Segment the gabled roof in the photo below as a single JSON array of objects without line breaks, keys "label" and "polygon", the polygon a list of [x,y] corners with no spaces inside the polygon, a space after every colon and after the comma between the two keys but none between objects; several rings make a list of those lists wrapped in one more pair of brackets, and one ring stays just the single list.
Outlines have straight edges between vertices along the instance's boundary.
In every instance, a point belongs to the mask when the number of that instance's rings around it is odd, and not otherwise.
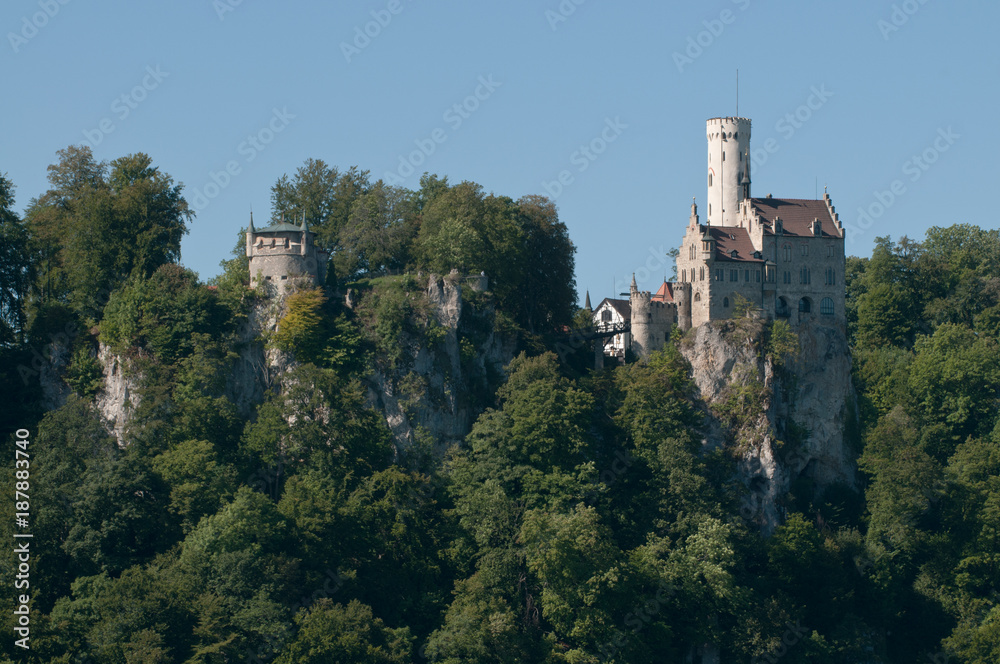
[{"label": "gabled roof", "polygon": [[613,309],[626,321],[631,321],[631,308],[629,300],[609,298],[605,298],[594,310],[596,312],[604,307],[607,302],[609,307]]},{"label": "gabled roof", "polygon": [[801,199],[753,198],[751,200],[754,212],[758,214],[770,228],[773,234],[775,218],[781,217],[784,235],[814,237],[811,224],[817,217],[822,223],[822,237],[841,238],[841,233],[831,215],[825,200]]},{"label": "gabled roof", "polygon": [[757,250],[754,246],[747,230],[743,227],[729,226],[711,226],[706,228],[706,233],[710,233],[715,242],[716,260],[763,263],[762,259],[753,257]]}]

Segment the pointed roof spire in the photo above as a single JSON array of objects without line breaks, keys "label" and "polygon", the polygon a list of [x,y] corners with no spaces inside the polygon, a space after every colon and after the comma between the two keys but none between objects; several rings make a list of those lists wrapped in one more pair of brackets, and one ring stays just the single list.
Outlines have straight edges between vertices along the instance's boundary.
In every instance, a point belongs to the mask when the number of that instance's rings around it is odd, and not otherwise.
[{"label": "pointed roof spire", "polygon": [[253,216],[252,209],[251,207],[250,214],[250,218],[249,227],[248,231],[251,233],[255,233],[255,229],[253,221]]},{"label": "pointed roof spire", "polygon": [[638,292],[638,288],[635,276],[635,273],[633,272],[632,278],[630,286],[630,290],[633,294],[634,293]]},{"label": "pointed roof spire", "polygon": [[302,222],[301,227],[304,232],[309,230],[308,229],[305,212],[304,210],[302,213]]},{"label": "pointed roof spire", "polygon": [[585,302],[585,306],[584,308],[589,311],[592,311],[592,307],[589,292],[587,289],[586,293]]}]

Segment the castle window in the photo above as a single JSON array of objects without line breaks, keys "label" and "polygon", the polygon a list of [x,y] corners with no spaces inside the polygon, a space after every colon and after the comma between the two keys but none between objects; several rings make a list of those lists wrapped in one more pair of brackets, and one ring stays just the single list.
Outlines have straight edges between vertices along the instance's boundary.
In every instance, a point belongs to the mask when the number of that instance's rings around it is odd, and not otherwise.
[{"label": "castle window", "polygon": [[755,270],[756,279],[755,279],[757,283],[760,283],[761,281],[761,272],[762,271],[758,270],[756,272]]},{"label": "castle window", "polygon": [[701,300],[701,294],[699,293],[695,293],[694,300],[696,302],[700,302]]},{"label": "castle window", "polygon": [[266,280],[270,281],[272,279],[271,276],[266,276],[265,279]]},{"label": "castle window", "polygon": [[790,244],[785,244],[782,248],[784,261],[790,261],[791,259],[792,249]]},{"label": "castle window", "polygon": [[811,301],[807,298],[802,298],[799,302],[799,313],[810,313],[811,309]]},{"label": "castle window", "polygon": [[801,247],[801,255],[804,256],[808,256],[808,244],[802,244]]},{"label": "castle window", "polygon": [[739,278],[739,270],[737,269],[731,269],[730,272],[730,281],[733,282],[738,282]]},{"label": "castle window", "polygon": [[727,297],[723,299],[723,306],[724,308],[728,308],[729,306],[729,301],[728,297]]},{"label": "castle window", "polygon": [[833,244],[828,244],[828,257],[833,257],[834,255],[834,248]]},{"label": "castle window", "polygon": [[791,280],[790,271],[784,271],[783,276],[783,283],[786,284],[791,284]]},{"label": "castle window", "polygon": [[781,317],[789,317],[790,313],[788,304],[784,297],[780,297],[776,300],[775,307],[775,312],[776,316]]},{"label": "castle window", "polygon": [[[750,271],[751,270],[747,269],[744,274],[745,280],[746,282],[750,282]],[[759,282],[759,277],[758,280]]]},{"label": "castle window", "polygon": [[273,238],[271,240],[271,246],[273,249],[276,245],[276,240],[277,239]]},{"label": "castle window", "polygon": [[282,275],[281,278],[281,280],[287,280],[287,275]]},{"label": "castle window", "polygon": [[712,173],[709,173],[708,178],[708,186],[711,187],[713,183],[713,177]]},{"label": "castle window", "polygon": [[681,272],[681,277],[680,281],[683,282],[687,281],[686,280],[686,269],[682,269]]},{"label": "castle window", "polygon": [[811,276],[809,268],[803,267],[800,271],[800,284],[809,284],[811,281]]},{"label": "castle window", "polygon": [[694,245],[692,244],[689,249],[689,258],[691,259],[695,259],[696,257],[696,249]]},{"label": "castle window", "polygon": [[826,285],[835,285],[835,270],[832,268],[826,268]]},{"label": "castle window", "polygon": [[289,238],[286,237],[284,240],[284,246],[286,249],[289,248]]},{"label": "castle window", "polygon": [[826,297],[821,302],[821,306],[820,310],[821,314],[826,315],[834,315],[834,304],[832,298]]},{"label": "castle window", "polygon": [[699,270],[699,280],[704,282],[705,278],[705,269],[706,268],[702,267]]},{"label": "castle window", "polygon": [[715,280],[718,281],[724,281],[724,270],[720,268],[717,268],[715,272]]}]

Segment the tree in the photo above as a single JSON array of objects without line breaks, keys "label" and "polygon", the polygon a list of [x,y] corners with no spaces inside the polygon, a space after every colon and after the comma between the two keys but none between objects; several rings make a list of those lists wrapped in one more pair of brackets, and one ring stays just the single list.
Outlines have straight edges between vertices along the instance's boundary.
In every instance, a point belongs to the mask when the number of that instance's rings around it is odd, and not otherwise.
[{"label": "tree", "polygon": [[179,259],[181,238],[187,231],[187,222],[194,217],[181,193],[182,185],[175,185],[171,177],[159,171],[147,154],[139,153],[116,159],[110,165],[95,161],[89,148],[72,146],[59,152],[60,162],[49,167],[50,190],[31,203],[26,215],[41,269],[37,286],[41,302],[66,300],[82,313],[96,319],[111,292],[121,283],[131,278],[148,278],[160,265]]},{"label": "tree", "polygon": [[304,216],[311,229],[317,233],[317,244],[333,254],[340,248],[340,231],[349,224],[353,203],[369,189],[368,172],[353,167],[342,173],[335,167],[328,166],[324,161],[310,158],[297,170],[292,178],[284,174],[271,188],[272,222],[277,223],[284,218],[288,221],[297,220]]},{"label": "tree", "polygon": [[321,599],[307,612],[303,612],[295,618],[299,628],[296,638],[286,646],[275,664],[325,664],[330,661],[345,664],[403,664],[412,661],[412,641],[408,628],[388,629],[381,620],[373,615],[371,608],[354,600],[346,605],[334,604],[329,599]]},{"label": "tree", "polygon": [[12,209],[14,202],[14,186],[4,175],[0,173],[0,346],[8,346],[15,342],[23,342],[26,322],[25,303],[29,288],[31,275],[31,262],[28,247],[28,235],[25,228]]}]

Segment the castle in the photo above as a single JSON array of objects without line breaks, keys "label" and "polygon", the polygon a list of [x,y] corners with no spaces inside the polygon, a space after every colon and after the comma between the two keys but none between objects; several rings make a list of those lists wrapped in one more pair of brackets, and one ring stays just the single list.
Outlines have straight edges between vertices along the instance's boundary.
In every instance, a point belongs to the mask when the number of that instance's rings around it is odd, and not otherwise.
[{"label": "castle", "polygon": [[293,284],[306,283],[319,286],[324,283],[326,276],[326,265],[329,257],[326,252],[315,245],[315,233],[309,230],[304,215],[300,226],[282,222],[260,230],[255,229],[251,212],[250,222],[246,235],[246,255],[249,259],[251,289],[263,284],[269,293],[281,294]]},{"label": "castle", "polygon": [[727,117],[707,120],[707,223],[702,224],[694,202],[677,259],[677,282],[664,283],[657,294],[638,290],[633,276],[627,308],[618,301],[607,299],[593,313],[597,328],[607,327],[610,309],[630,317],[630,338],[619,335],[611,340],[612,347],[623,348],[629,345],[641,357],[663,346],[674,324],[683,330],[732,316],[739,298],[744,298],[767,319],[785,318],[797,326],[815,320],[843,326],[845,319],[845,230],[827,193],[819,200],[806,199],[752,198],[749,149],[752,122],[747,118]]}]

